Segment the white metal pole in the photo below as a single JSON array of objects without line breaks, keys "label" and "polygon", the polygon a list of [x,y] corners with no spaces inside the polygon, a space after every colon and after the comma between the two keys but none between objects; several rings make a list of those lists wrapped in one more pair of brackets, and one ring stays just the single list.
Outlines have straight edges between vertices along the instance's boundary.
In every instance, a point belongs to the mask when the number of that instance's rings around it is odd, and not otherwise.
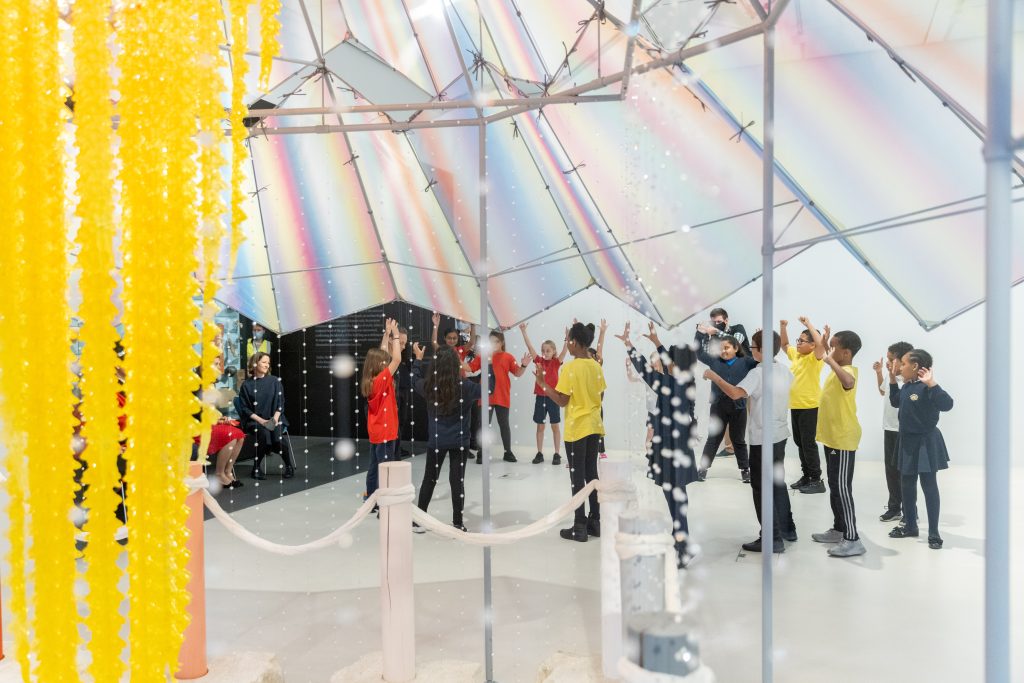
[{"label": "white metal pole", "polygon": [[1011,331],[1011,300],[1012,214],[1011,191],[1012,135],[1012,87],[1013,12],[1011,0],[989,0],[987,35],[987,132],[984,150],[986,169],[986,233],[985,476],[986,529],[985,564],[985,683],[1011,683],[1009,547],[1010,529],[1010,376],[1001,360]]},{"label": "white metal pole", "polygon": [[761,487],[762,609],[762,683],[771,683],[773,678],[773,602],[774,494],[773,374],[774,348],[773,278],[774,242],[774,140],[775,28],[773,23],[765,22],[763,78],[763,128],[762,275],[762,325],[761,352],[762,392]]}]

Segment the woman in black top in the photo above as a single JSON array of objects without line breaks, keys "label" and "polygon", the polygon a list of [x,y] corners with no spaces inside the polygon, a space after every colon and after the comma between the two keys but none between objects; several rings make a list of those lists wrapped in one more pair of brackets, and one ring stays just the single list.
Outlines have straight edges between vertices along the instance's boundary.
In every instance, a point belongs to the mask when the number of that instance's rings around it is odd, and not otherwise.
[{"label": "woman in black top", "polygon": [[262,480],[266,478],[261,466],[268,452],[272,451],[281,454],[284,461],[284,478],[294,477],[294,464],[289,450],[283,439],[283,433],[288,424],[283,414],[284,405],[283,386],[279,378],[269,374],[270,362],[270,355],[259,351],[250,357],[248,363],[249,378],[245,380],[235,400],[235,406],[247,434],[252,434],[256,440],[256,453],[252,473],[253,479]]},{"label": "woman in black top", "polygon": [[[462,363],[456,350],[449,346],[438,347],[433,363],[428,364],[423,361],[425,347],[415,343],[412,350],[416,359],[413,365],[413,385],[416,392],[425,399],[428,437],[427,460],[417,506],[426,512],[446,457],[450,457],[449,480],[451,489],[454,527],[466,532],[463,522],[465,468],[470,447],[472,408],[481,397],[481,384],[461,378]],[[413,530],[421,530],[415,524]]]}]

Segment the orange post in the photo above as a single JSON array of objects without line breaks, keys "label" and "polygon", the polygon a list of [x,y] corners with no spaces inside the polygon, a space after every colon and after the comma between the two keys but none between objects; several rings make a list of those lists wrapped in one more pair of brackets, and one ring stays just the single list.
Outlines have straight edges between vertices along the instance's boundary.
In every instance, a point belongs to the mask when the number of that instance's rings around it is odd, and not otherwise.
[{"label": "orange post", "polygon": [[[187,524],[189,532],[187,547],[190,554],[187,569],[190,575],[188,590],[191,596],[189,604],[190,621],[184,633],[184,638],[179,656],[179,669],[174,678],[181,680],[189,680],[203,677],[208,673],[206,639],[205,581],[204,560],[204,506],[202,492],[196,491],[189,495],[187,501],[190,511]],[[196,478],[202,475],[202,465],[198,462],[190,462],[189,477]]]}]

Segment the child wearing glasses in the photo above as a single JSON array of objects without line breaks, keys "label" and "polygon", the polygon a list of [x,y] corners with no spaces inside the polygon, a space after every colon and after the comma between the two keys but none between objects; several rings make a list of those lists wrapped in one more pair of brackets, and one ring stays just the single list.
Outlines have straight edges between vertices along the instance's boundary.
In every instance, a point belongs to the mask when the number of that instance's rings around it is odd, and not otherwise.
[{"label": "child wearing glasses", "polygon": [[793,378],[789,400],[793,440],[799,451],[802,473],[801,478],[789,486],[803,493],[823,493],[825,488],[822,478],[821,462],[816,437],[821,388],[821,378],[826,350],[820,333],[805,315],[798,319],[805,329],[798,335],[795,348],[790,345],[787,320],[780,321],[781,342],[790,361]]}]

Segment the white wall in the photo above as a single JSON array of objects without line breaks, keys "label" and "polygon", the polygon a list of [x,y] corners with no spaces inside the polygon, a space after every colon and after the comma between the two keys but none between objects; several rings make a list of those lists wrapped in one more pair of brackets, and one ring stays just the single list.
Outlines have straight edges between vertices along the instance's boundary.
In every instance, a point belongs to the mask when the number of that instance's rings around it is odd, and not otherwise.
[{"label": "white wall", "polygon": [[[850,329],[860,334],[865,347],[854,361],[862,377],[858,392],[858,411],[864,432],[859,453],[864,459],[880,459],[882,450],[881,416],[883,399],[877,393],[872,365],[893,341],[905,340],[934,354],[936,378],[957,402],[953,412],[943,415],[940,425],[955,463],[981,464],[983,460],[984,330],[984,307],[979,307],[928,333],[838,244],[823,244],[802,253],[776,270],[775,318],[788,318],[799,330],[798,315],[808,315],[816,325],[830,324],[833,330]],[[624,375],[624,347],[611,334],[620,333],[626,320],[632,321],[635,345],[647,352],[651,346],[637,335],[647,327],[645,319],[603,291],[595,287],[531,319],[529,331],[535,346],[547,337],[560,342],[565,325],[574,318],[595,323],[603,316],[611,323],[605,351],[605,373],[609,389],[604,399],[608,449],[641,449],[646,411],[640,385],[628,385]],[[520,458],[533,455],[532,384],[528,374],[513,382],[512,412],[513,440]],[[760,326],[761,287],[758,281],[719,303],[729,311],[731,323],[743,323],[750,334]],[[1013,339],[1006,341],[1004,358],[1015,387],[1024,386],[1024,367],[1014,359],[1024,339],[1024,288],[1016,287],[1013,298]],[[692,339],[695,320],[668,332],[659,330],[666,345]],[[702,435],[707,427],[708,383],[698,379],[698,419]],[[1024,464],[1021,454],[1022,421],[1015,420],[1013,442],[1016,465]],[[510,351],[518,356],[525,350],[517,330],[506,333]],[[1021,401],[1015,398],[1012,415],[1020,415]],[[550,456],[550,439],[544,450]]]}]

